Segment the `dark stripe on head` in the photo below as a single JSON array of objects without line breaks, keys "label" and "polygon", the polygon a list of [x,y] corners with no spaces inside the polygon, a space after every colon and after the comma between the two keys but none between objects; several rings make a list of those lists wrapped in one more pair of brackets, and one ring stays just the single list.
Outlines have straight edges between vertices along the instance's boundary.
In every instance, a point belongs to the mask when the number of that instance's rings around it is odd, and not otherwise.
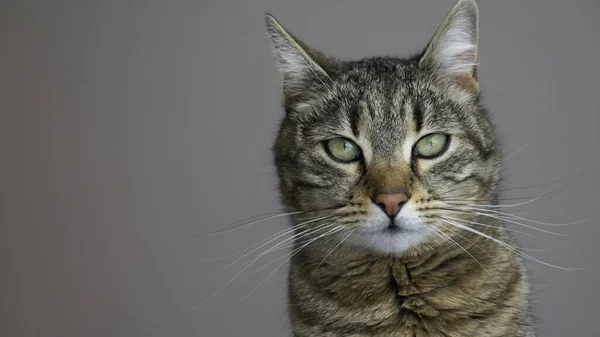
[{"label": "dark stripe on head", "polygon": [[415,104],[415,105],[413,109],[413,119],[415,124],[415,128],[416,132],[420,132],[422,128],[423,124],[423,113],[421,108],[419,104]]},{"label": "dark stripe on head", "polygon": [[465,134],[469,141],[474,145],[478,152],[482,160],[488,160],[494,153],[495,152],[493,148],[487,148],[483,143],[481,140],[474,131],[468,128],[465,129]]},{"label": "dark stripe on head", "polygon": [[319,184],[319,183],[307,180],[299,180],[295,182],[295,183],[298,188],[309,189],[328,189],[335,185],[333,184]]},{"label": "dark stripe on head", "polygon": [[482,177],[476,173],[472,173],[463,178],[459,179],[453,176],[447,176],[441,177],[445,180],[453,182],[455,184],[459,184],[467,181],[468,180],[474,180],[481,186],[487,186],[488,184],[486,180]]},{"label": "dark stripe on head", "polygon": [[352,131],[355,137],[359,137],[360,133],[359,122],[360,124],[360,114],[359,110],[357,106],[354,106],[350,108],[349,114],[349,118]]}]

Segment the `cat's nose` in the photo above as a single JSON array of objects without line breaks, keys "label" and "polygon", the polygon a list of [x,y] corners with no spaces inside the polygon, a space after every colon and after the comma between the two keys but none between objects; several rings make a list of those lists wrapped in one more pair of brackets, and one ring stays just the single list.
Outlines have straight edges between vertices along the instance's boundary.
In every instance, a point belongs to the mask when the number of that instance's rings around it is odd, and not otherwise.
[{"label": "cat's nose", "polygon": [[394,190],[392,191],[382,191],[377,193],[374,201],[386,214],[392,218],[396,216],[399,212],[402,207],[406,202],[409,198],[406,192],[402,190]]}]

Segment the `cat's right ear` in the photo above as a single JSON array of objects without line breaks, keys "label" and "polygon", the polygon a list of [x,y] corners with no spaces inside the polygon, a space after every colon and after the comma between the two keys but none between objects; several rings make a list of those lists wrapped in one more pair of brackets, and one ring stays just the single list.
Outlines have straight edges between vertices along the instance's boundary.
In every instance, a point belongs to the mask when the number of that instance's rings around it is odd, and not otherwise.
[{"label": "cat's right ear", "polygon": [[309,47],[300,40],[292,35],[270,14],[266,14],[265,18],[267,30],[271,41],[273,52],[276,58],[278,70],[282,73],[284,80],[283,86],[285,97],[290,98],[296,96],[302,96],[320,86],[327,86],[326,82],[331,82],[330,74],[326,70],[329,66],[329,61],[323,54]]}]

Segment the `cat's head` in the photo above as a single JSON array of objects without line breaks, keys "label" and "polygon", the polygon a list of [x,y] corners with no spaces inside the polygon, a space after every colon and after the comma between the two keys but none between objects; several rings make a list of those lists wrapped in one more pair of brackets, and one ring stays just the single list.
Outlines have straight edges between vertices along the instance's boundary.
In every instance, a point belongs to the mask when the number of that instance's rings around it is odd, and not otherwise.
[{"label": "cat's head", "polygon": [[337,236],[354,231],[349,242],[357,243],[387,254],[399,254],[414,246],[453,236],[456,229],[449,229],[448,222],[461,217],[456,205],[474,205],[492,203],[499,178],[499,143],[486,112],[480,103],[476,68],[478,32],[478,8],[473,0],[458,0],[423,52],[411,58],[374,57],[356,61],[343,61],[328,57],[311,48],[285,30],[272,16],[267,15],[266,21],[279,69],[285,78],[283,82],[285,115],[274,149],[283,201],[290,210],[303,211],[304,216],[330,216],[304,225],[318,234],[338,228]]}]

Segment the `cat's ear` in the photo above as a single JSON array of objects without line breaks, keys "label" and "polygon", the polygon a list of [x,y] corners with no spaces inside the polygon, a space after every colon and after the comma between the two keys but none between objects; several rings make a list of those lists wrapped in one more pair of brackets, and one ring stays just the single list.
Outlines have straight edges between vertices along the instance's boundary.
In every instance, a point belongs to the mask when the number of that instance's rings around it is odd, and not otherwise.
[{"label": "cat's ear", "polygon": [[275,55],[278,69],[284,76],[284,92],[287,96],[301,93],[310,90],[312,85],[326,85],[323,83],[331,81],[330,75],[326,70],[330,65],[329,60],[321,53],[309,47],[300,40],[291,34],[270,14],[266,14],[265,18],[267,30],[271,41],[273,51]]},{"label": "cat's ear", "polygon": [[420,66],[427,67],[434,70],[436,74],[453,81],[461,87],[475,93],[479,92],[477,77],[477,55],[478,33],[478,8],[474,0],[458,0],[437,30],[420,60]]}]

